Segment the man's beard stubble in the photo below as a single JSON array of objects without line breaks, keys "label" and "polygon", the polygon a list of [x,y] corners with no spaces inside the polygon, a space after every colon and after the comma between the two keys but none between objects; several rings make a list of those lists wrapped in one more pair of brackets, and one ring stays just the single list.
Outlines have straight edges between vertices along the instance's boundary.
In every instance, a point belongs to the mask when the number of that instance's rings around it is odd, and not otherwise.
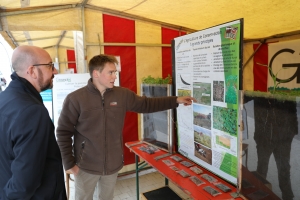
[{"label": "man's beard stubble", "polygon": [[51,79],[44,81],[44,79],[42,71],[39,69],[37,69],[38,71],[39,76],[38,81],[39,86],[41,91],[44,91],[48,89],[52,89],[53,85],[52,79],[53,81],[54,76],[53,73]]}]

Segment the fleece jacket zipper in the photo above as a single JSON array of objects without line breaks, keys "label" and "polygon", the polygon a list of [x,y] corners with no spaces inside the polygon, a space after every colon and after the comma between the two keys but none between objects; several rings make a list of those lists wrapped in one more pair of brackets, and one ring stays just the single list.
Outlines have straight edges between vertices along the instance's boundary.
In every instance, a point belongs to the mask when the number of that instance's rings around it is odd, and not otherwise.
[{"label": "fleece jacket zipper", "polygon": [[104,147],[105,145],[104,152],[104,156],[103,171],[103,175],[106,175],[106,148],[107,150],[106,144],[107,146],[106,137],[106,133],[105,129],[106,131],[105,127],[106,123],[105,122],[106,119],[105,114],[105,106],[104,97],[104,93],[102,96],[102,109],[104,113],[104,117],[103,121],[104,125],[103,128],[104,126],[104,138],[105,136],[104,141]]}]

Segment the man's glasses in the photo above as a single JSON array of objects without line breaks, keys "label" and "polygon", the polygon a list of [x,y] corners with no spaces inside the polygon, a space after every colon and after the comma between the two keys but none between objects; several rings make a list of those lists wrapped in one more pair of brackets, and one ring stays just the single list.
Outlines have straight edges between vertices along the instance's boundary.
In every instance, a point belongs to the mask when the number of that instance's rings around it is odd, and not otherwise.
[{"label": "man's glasses", "polygon": [[54,63],[49,63],[47,64],[35,64],[32,66],[40,66],[44,65],[52,68],[52,70],[53,72],[55,68],[54,67]]}]

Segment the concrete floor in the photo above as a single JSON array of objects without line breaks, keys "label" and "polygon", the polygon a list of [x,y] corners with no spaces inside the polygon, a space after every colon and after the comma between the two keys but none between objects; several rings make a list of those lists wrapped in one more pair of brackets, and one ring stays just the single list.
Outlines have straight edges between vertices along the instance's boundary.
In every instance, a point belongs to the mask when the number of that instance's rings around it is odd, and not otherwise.
[{"label": "concrete floor", "polygon": [[[136,182],[135,174],[124,176],[118,178],[114,193],[114,200],[135,200],[137,199]],[[142,193],[150,191],[159,188],[163,187],[165,183],[165,179],[160,173],[155,171],[154,169],[150,169],[150,170],[140,172],[139,179],[139,192]],[[170,181],[169,180],[169,185],[174,192],[175,192],[181,197],[186,200],[190,199],[189,196],[176,186]],[[73,200],[75,199],[74,192],[74,182],[70,180],[70,196],[69,200]],[[94,195],[94,199],[92,200],[98,200],[95,194]],[[71,175],[71,179],[72,177],[74,175]]]}]

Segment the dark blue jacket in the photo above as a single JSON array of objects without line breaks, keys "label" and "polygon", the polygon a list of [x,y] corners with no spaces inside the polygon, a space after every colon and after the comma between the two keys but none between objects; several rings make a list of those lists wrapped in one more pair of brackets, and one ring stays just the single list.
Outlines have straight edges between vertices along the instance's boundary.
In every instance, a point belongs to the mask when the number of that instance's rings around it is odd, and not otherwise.
[{"label": "dark blue jacket", "polygon": [[54,126],[44,105],[41,97],[37,90],[25,79],[18,77],[16,73],[12,73],[12,81],[4,92],[0,93],[0,200],[12,199],[33,200],[65,200],[66,196],[63,170],[60,151],[55,138],[54,130]]}]

